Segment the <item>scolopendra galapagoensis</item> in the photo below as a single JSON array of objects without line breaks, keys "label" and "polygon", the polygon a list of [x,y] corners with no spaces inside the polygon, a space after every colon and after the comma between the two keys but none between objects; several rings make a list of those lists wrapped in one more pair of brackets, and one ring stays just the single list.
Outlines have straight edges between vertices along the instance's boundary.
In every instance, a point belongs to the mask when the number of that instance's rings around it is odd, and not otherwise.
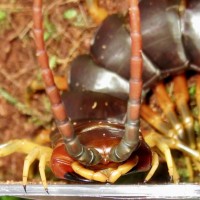
[{"label": "scolopendra galapagoensis", "polygon": [[[185,50],[182,43],[176,39],[181,38],[179,34],[180,28],[171,22],[180,15],[188,19],[189,8],[198,7],[197,1],[190,1],[186,10],[179,13],[178,5],[168,1],[140,1],[141,6],[143,49],[144,70],[143,75],[145,94],[141,108],[139,104],[141,97],[141,61],[140,57],[141,47],[140,36],[139,32],[140,26],[132,20],[130,29],[132,41],[119,15],[113,15],[107,18],[98,30],[91,48],[91,54],[95,63],[90,56],[84,55],[77,58],[72,62],[70,70],[70,85],[71,91],[63,95],[65,107],[61,103],[61,99],[53,81],[52,75],[48,68],[48,57],[45,50],[43,36],[41,2],[34,0],[34,32],[40,65],[42,66],[45,82],[48,87],[46,90],[53,106],[53,111],[58,127],[63,139],[57,136],[58,133],[52,136],[54,147],[53,155],[51,148],[38,146],[25,140],[17,140],[7,143],[8,149],[1,148],[1,156],[4,156],[3,151],[10,155],[11,145],[16,150],[25,144],[32,149],[39,147],[28,155],[24,166],[23,183],[25,187],[27,180],[28,168],[34,159],[39,158],[41,174],[43,185],[47,190],[44,168],[45,164],[51,160],[52,171],[59,177],[73,181],[90,182],[94,181],[107,182],[115,182],[121,175],[131,171],[147,171],[151,169],[148,179],[152,176],[158,164],[158,158],[156,152],[151,149],[156,146],[163,153],[168,165],[169,174],[176,183],[179,179],[170,150],[174,148],[189,156],[188,162],[192,162],[199,170],[199,152],[196,143],[196,135],[186,138],[185,132],[191,133],[193,124],[191,114],[186,111],[185,123],[180,124],[177,115],[173,112],[174,105],[169,99],[162,84],[157,82],[169,75],[174,76],[174,99],[183,100],[176,103],[178,112],[185,114],[181,111],[190,110],[186,106],[188,100],[187,87],[181,87],[185,84],[185,78],[182,74],[190,64],[191,69],[198,69],[198,58],[189,49],[190,55],[184,56]],[[154,21],[156,15],[150,14],[151,18],[146,16],[147,22],[142,18],[147,14],[148,4],[152,7],[151,13],[161,12],[160,16],[168,17],[166,21],[161,17],[162,22],[156,23],[158,29],[177,34],[175,38],[166,36],[174,39],[171,46],[163,50],[170,49],[169,56],[161,52],[162,57],[157,58],[161,50],[156,48],[160,42],[161,47],[171,44],[168,40],[163,42],[155,40],[160,37],[154,34],[148,35],[149,31],[145,31],[145,26],[150,20]],[[160,108],[159,112],[166,116],[161,119],[145,104],[149,87],[153,89]],[[128,112],[126,116],[126,110],[129,87],[129,66],[130,60],[132,61],[131,80],[130,98]],[[172,51],[180,55],[180,59],[173,59],[171,48],[183,51]],[[108,137],[108,150],[101,151],[104,141]],[[141,116],[145,121],[143,126],[139,127],[139,110],[141,110]],[[156,129],[149,128],[145,129],[146,121]],[[186,45],[189,39],[185,33],[184,40]],[[68,163],[66,169],[60,165],[64,162]],[[72,123],[65,114],[66,107]],[[165,25],[167,30],[160,28],[160,23]],[[74,135],[72,125],[74,129],[81,136]],[[28,153],[30,149],[24,148],[22,152]],[[130,12],[135,11],[136,7],[131,7]],[[92,166],[102,161],[103,162],[95,167]],[[128,121],[125,130],[123,124]],[[186,58],[191,55],[191,62]],[[169,22],[173,24],[169,30]],[[160,34],[157,30],[153,28],[154,32]],[[139,134],[139,128],[141,128],[142,135]],[[95,143],[97,136],[99,144]],[[68,156],[63,159],[63,153]],[[110,31],[108,24],[112,24]],[[188,23],[185,19],[185,28]],[[180,88],[185,90],[179,93]],[[154,168],[151,168],[152,159]],[[163,10],[169,11],[167,15]],[[130,56],[132,46],[132,59]],[[160,126],[167,129],[161,130]],[[154,67],[153,63],[160,67]],[[196,13],[194,8],[192,14]],[[40,153],[45,151],[46,155]],[[103,173],[100,169],[106,170]],[[106,38],[110,35],[114,37]],[[113,178],[112,174],[117,174]],[[192,180],[194,175],[190,175]],[[131,5],[135,6],[133,1]],[[138,66],[134,67],[136,62]],[[106,57],[113,58],[110,60]]]}]

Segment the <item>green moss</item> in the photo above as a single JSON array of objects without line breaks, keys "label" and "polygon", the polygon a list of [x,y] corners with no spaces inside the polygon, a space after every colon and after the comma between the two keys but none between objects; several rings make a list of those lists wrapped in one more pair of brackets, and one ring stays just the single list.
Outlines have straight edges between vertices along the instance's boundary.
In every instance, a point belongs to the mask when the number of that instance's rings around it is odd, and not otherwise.
[{"label": "green moss", "polygon": [[6,196],[2,196],[4,197],[0,197],[0,200],[26,200],[26,199],[18,197]]}]

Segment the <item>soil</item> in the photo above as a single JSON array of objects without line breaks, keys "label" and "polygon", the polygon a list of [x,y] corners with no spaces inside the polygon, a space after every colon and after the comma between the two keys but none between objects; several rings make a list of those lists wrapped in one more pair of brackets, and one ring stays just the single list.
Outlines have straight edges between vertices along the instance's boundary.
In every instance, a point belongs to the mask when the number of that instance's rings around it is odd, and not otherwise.
[{"label": "soil", "polygon": [[[41,82],[39,69],[35,54],[35,47],[33,39],[32,24],[32,0],[17,0],[13,1],[1,0],[0,7],[0,47],[1,51],[0,56],[0,143],[5,143],[10,140],[24,138],[30,139],[34,137],[41,131],[48,129],[52,126],[52,116],[50,110],[48,101],[44,92],[41,88]],[[46,41],[46,46],[50,59],[54,66],[53,70],[56,76],[62,76],[66,81],[66,70],[70,63],[77,55],[88,52],[91,39],[98,25],[93,18],[88,12],[88,8],[84,1],[72,0],[58,0],[56,1],[44,1],[45,27],[47,40]],[[23,161],[24,157],[20,153],[16,153],[11,156],[0,158],[0,180],[4,181],[8,180],[21,181]],[[127,1],[122,1],[100,0],[98,5],[106,9],[109,14],[117,12],[127,13]],[[74,20],[63,18],[65,11],[75,9],[81,22]],[[34,85],[39,85],[39,89]],[[8,101],[8,96],[12,100]]]}]

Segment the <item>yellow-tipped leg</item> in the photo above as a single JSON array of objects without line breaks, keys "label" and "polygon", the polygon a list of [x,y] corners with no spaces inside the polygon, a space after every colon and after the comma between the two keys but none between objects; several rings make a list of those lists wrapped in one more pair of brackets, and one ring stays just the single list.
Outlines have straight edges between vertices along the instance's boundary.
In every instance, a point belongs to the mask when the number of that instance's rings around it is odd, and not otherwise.
[{"label": "yellow-tipped leg", "polygon": [[9,155],[15,152],[17,152],[27,154],[26,158],[25,159],[23,171],[23,182],[22,180],[25,190],[26,190],[27,179],[29,171],[30,166],[33,162],[35,160],[39,160],[39,168],[40,174],[42,181],[42,183],[46,191],[47,191],[47,185],[45,173],[45,166],[49,164],[52,152],[52,149],[48,147],[42,146],[27,140],[20,140],[16,139],[18,140],[12,140],[7,143],[3,144],[0,145],[0,157],[8,156]]},{"label": "yellow-tipped leg", "polygon": [[194,173],[192,165],[191,158],[187,156],[185,156],[185,160],[186,166],[188,173],[189,177],[189,181],[192,182],[194,181]]},{"label": "yellow-tipped leg", "polygon": [[47,162],[48,155],[44,154],[42,154],[39,161],[39,170],[42,183],[45,190],[46,191],[48,192],[47,186],[48,188],[47,184],[45,172],[45,167],[47,163],[46,160]]},{"label": "yellow-tipped leg", "polygon": [[107,176],[104,174],[100,172],[96,172],[92,170],[85,168],[84,166],[77,162],[73,162],[71,166],[72,166],[72,168],[74,171],[75,172],[81,176],[89,180],[93,180],[101,182],[106,182],[107,180]]},{"label": "yellow-tipped leg", "polygon": [[189,95],[186,78],[183,74],[178,74],[180,75],[175,76],[173,80],[174,84],[174,96],[177,109],[182,118],[183,123],[187,133],[187,137],[183,137],[185,138],[184,142],[189,145],[192,149],[194,149],[196,148],[196,144],[194,132],[194,120],[190,111],[188,104],[189,99]]},{"label": "yellow-tipped leg", "polygon": [[130,159],[126,162],[120,165],[119,165],[117,169],[112,168],[104,169],[98,171],[94,171],[90,169],[85,168],[84,166],[77,162],[73,162],[72,164],[72,168],[74,171],[75,172],[81,176],[87,179],[96,181],[101,182],[108,182],[113,183],[120,177],[125,174],[133,168],[138,162],[138,158],[137,156],[132,159]]},{"label": "yellow-tipped leg", "polygon": [[144,182],[146,182],[150,180],[154,174],[157,168],[158,168],[159,162],[159,158],[157,153],[156,152],[152,152],[152,166],[150,170],[145,178]]},{"label": "yellow-tipped leg", "polygon": [[30,151],[30,153],[26,156],[24,164],[23,173],[23,183],[24,187],[26,187],[28,174],[29,173],[29,169],[32,163],[37,159],[39,160],[39,170],[41,178],[42,183],[44,188],[47,193],[48,191],[47,187],[47,183],[45,173],[45,166],[49,164],[52,152],[52,148],[51,150],[50,148],[37,145],[37,146]]},{"label": "yellow-tipped leg", "polygon": [[18,150],[23,143],[21,140],[12,140],[4,144],[1,144],[0,147],[0,157],[3,157],[11,154],[15,152],[18,152]]},{"label": "yellow-tipped leg", "polygon": [[23,186],[25,187],[27,183],[28,174],[30,166],[33,162],[33,161],[37,159],[39,152],[37,148],[33,149],[33,151],[29,153],[26,157],[24,162],[23,173],[23,178],[22,183],[23,181]]},{"label": "yellow-tipped leg", "polygon": [[[170,144],[174,144],[176,143],[172,141],[174,140],[167,137],[163,136],[156,132],[152,129],[147,130],[142,130],[142,135],[143,133],[145,137],[144,138],[148,145],[153,148],[153,147],[157,147],[162,153],[164,158],[165,159],[167,164],[168,170],[170,176],[176,184],[177,181],[178,183],[179,178],[178,171],[177,173],[176,167],[173,161],[173,156],[172,158],[170,147],[171,147]],[[152,164],[153,162],[157,163],[155,154],[153,158]],[[155,165],[156,167],[156,164]]]},{"label": "yellow-tipped leg", "polygon": [[[161,139],[158,143],[157,141],[157,146],[159,149],[164,155],[164,157],[166,161],[168,169],[168,172],[170,176],[174,183],[178,183],[180,178],[180,177],[178,173],[177,169],[172,156],[171,153],[170,147],[165,142],[161,142]],[[166,141],[165,139],[164,141]]]},{"label": "yellow-tipped leg", "polygon": [[159,150],[163,153],[167,164],[168,170],[168,172],[170,176],[172,179],[173,181],[173,173],[174,175],[173,168],[173,161],[171,153],[171,151],[168,145],[161,141],[159,141],[158,143],[157,141],[157,146]]},{"label": "yellow-tipped leg", "polygon": [[173,163],[173,179],[174,183],[177,183],[175,184],[179,183],[180,177],[175,163],[173,158],[172,157]]},{"label": "yellow-tipped leg", "polygon": [[138,157],[134,157],[134,158],[129,160],[123,164],[119,166],[116,170],[112,171],[110,176],[108,180],[108,182],[113,183],[119,178],[123,175],[130,171],[133,167],[137,165],[138,161]]},{"label": "yellow-tipped leg", "polygon": [[161,117],[159,113],[154,112],[149,106],[143,103],[141,106],[141,113],[140,113],[143,119],[150,124],[150,125],[163,134],[169,137],[175,137],[177,136],[176,132],[169,123],[165,122]]},{"label": "yellow-tipped leg", "polygon": [[177,134],[180,138],[184,138],[184,130],[183,126],[180,122],[176,114],[174,109],[175,105],[174,105],[166,91],[165,87],[163,83],[160,83],[156,85],[154,89],[154,94],[156,95],[156,99],[157,99],[159,105],[163,111],[170,123],[174,129],[175,131],[176,129]]}]

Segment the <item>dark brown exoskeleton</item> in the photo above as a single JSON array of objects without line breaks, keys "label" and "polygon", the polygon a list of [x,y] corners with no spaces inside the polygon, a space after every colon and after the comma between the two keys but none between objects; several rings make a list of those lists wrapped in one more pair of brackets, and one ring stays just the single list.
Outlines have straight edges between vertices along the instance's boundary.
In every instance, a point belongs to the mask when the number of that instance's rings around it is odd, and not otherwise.
[{"label": "dark brown exoskeleton", "polygon": [[[194,178],[192,167],[193,164],[199,171],[199,151],[197,133],[194,127],[195,122],[199,125],[200,114],[199,103],[200,75],[199,77],[200,63],[199,57],[200,49],[200,35],[197,24],[199,14],[200,2],[196,0],[185,1],[155,0],[141,0],[139,4],[141,12],[141,26],[143,42],[143,50],[142,54],[143,60],[143,83],[144,95],[150,90],[154,95],[149,99],[153,99],[151,106],[147,105],[149,101],[148,94],[143,99],[143,103],[141,107],[141,116],[150,126],[150,130],[146,131],[142,125],[143,134],[148,134],[152,136],[151,141],[147,141],[150,136],[145,136],[147,143],[152,146],[162,141],[171,148],[181,150],[186,159],[186,163],[189,173],[190,181]],[[71,87],[75,90],[88,90],[98,92],[108,93],[126,100],[129,89],[129,68],[131,53],[131,40],[128,29],[126,28],[124,17],[118,14],[114,14],[106,18],[97,32],[91,47],[91,56],[83,55],[76,58],[72,64],[70,81]],[[189,91],[192,89],[196,91],[195,98],[190,98]],[[161,80],[169,76],[170,84],[165,85]],[[170,169],[174,165],[168,162],[169,174],[174,176]],[[87,77],[79,75],[87,72]],[[167,92],[166,87],[171,89],[171,93]],[[152,143],[154,137],[158,137],[155,142]],[[81,63],[84,63],[85,68],[81,68]],[[192,111],[198,109],[198,113]]]}]

